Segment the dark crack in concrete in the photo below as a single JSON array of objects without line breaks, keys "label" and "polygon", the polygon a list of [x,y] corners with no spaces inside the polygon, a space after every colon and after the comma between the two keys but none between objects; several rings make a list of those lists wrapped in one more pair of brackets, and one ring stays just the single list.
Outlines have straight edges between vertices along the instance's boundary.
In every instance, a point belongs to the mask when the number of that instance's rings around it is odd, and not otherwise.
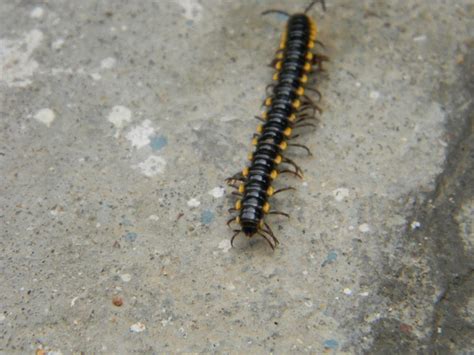
[{"label": "dark crack in concrete", "polygon": [[448,112],[447,131],[450,136],[450,144],[444,169],[437,179],[434,191],[414,202],[412,216],[408,220],[419,222],[421,228],[411,228],[407,225],[408,244],[397,250],[399,254],[407,253],[418,259],[426,259],[429,270],[409,264],[397,264],[395,268],[387,271],[385,281],[381,281],[379,294],[389,298],[393,304],[402,304],[403,300],[424,300],[428,303],[411,304],[415,308],[424,308],[426,312],[430,311],[428,298],[435,297],[432,321],[425,324],[426,336],[417,337],[413,336],[411,327],[404,324],[397,319],[383,318],[374,323],[374,343],[367,353],[386,354],[428,353],[433,354],[462,353],[470,353],[474,347],[473,337],[474,329],[473,319],[468,316],[468,304],[474,293],[474,260],[472,250],[468,249],[463,239],[458,221],[456,217],[464,204],[468,203],[474,198],[474,106],[472,102],[466,107],[456,107],[461,98],[469,100],[474,91],[474,56],[473,43],[469,43],[470,53],[463,58],[458,81],[454,86],[441,85],[437,99],[444,103]]}]

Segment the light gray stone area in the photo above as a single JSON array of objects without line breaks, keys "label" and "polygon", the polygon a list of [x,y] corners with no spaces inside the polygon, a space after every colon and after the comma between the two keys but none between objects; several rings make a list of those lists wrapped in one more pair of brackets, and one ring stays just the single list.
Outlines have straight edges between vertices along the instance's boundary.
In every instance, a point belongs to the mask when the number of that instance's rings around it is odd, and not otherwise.
[{"label": "light gray stone area", "polygon": [[292,218],[268,217],[281,243],[274,252],[262,239],[239,236],[231,249],[232,231],[225,226],[234,200],[223,179],[244,168],[251,138],[273,70],[269,67],[286,20],[282,15],[259,15],[272,7],[294,13],[306,8],[308,1],[206,0],[124,1],[2,0],[0,12],[0,351],[26,353],[38,350],[66,353],[246,352],[251,353],[467,353],[474,348],[473,180],[474,5],[472,1],[416,0],[328,0],[326,13],[317,4],[311,11],[326,49],[317,49],[332,58],[314,84],[322,94],[319,128],[303,132],[297,140],[315,152],[312,158],[295,149],[287,152],[304,170],[304,181],[281,175],[275,186],[293,186],[298,189],[271,198],[273,208],[290,213]]}]

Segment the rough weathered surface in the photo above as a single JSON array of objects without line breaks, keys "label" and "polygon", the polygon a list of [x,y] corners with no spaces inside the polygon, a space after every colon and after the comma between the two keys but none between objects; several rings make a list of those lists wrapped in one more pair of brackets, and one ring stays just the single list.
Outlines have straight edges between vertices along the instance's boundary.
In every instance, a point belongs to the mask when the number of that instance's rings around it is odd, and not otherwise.
[{"label": "rough weathered surface", "polygon": [[269,67],[285,19],[276,15],[261,17],[258,13],[271,7],[295,12],[305,7],[307,2],[276,3],[272,1],[112,1],[5,1],[0,2],[0,270],[0,350],[7,352],[41,349],[64,352],[161,352],[166,351],[309,352],[366,353],[467,352],[474,348],[473,211],[473,119],[474,7],[470,1],[367,1],[331,0],[324,15],[317,6],[312,10],[331,61],[318,83],[324,111],[319,128],[298,138],[316,153],[308,158],[296,150],[292,155],[304,169],[305,181],[279,177],[277,184],[298,186],[298,191],[273,198],[274,207],[290,213],[293,218],[270,220],[282,243],[274,253],[263,240],[237,239],[235,248],[229,249],[230,232],[225,225],[231,203],[230,191],[221,189],[224,179],[242,168],[267,84],[273,72]]}]

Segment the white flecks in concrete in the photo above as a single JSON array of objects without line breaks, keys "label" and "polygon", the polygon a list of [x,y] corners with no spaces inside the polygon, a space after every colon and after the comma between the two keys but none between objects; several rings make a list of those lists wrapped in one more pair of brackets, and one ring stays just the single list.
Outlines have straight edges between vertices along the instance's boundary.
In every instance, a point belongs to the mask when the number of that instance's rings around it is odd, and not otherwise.
[{"label": "white flecks in concrete", "polygon": [[226,285],[226,289],[230,291],[232,291],[236,289],[236,287],[231,283],[230,283]]},{"label": "white flecks in concrete", "polygon": [[132,278],[130,274],[126,273],[125,274],[121,274],[120,277],[123,282],[127,282],[131,281]]},{"label": "white flecks in concrete", "polygon": [[413,230],[417,229],[421,227],[421,223],[418,221],[413,221],[410,225],[411,229]]},{"label": "white flecks in concrete", "polygon": [[369,295],[369,292],[365,291],[367,292],[363,292],[359,293],[359,296],[366,297]]},{"label": "white flecks in concrete", "polygon": [[57,51],[57,50],[61,49],[65,42],[66,41],[62,38],[58,38],[58,39],[52,42],[51,47],[52,49]]},{"label": "white flecks in concrete", "polygon": [[183,16],[187,19],[190,20],[194,20],[199,21],[202,17],[202,10],[203,10],[202,6],[199,2],[198,0],[177,0],[177,2],[184,10]]},{"label": "white flecks in concrete", "polygon": [[50,127],[51,123],[55,120],[56,115],[55,115],[54,111],[48,108],[42,108],[44,109],[40,109],[34,116],[34,119],[44,124],[48,127]]},{"label": "white flecks in concrete", "polygon": [[194,208],[200,206],[200,201],[195,198],[191,198],[191,199],[187,201],[187,205],[192,208]]},{"label": "white flecks in concrete", "polygon": [[375,100],[380,98],[381,95],[380,92],[373,90],[375,91],[371,91],[369,95],[370,98]]},{"label": "white flecks in concrete", "polygon": [[223,239],[219,244],[218,247],[220,249],[225,253],[226,253],[232,248],[231,244],[230,239],[226,238],[227,239]]},{"label": "white flecks in concrete", "polygon": [[359,82],[356,82],[355,85],[355,86],[359,88],[363,85]]},{"label": "white flecks in concrete", "polygon": [[42,17],[43,17],[44,13],[44,9],[43,8],[38,6],[39,7],[35,7],[30,13],[30,17],[33,18],[38,19]]},{"label": "white flecks in concrete", "polygon": [[98,73],[91,73],[90,75],[92,79],[97,81],[101,79],[101,75]]},{"label": "white flecks in concrete", "polygon": [[142,174],[148,177],[152,177],[163,173],[165,169],[166,165],[166,163],[165,159],[159,156],[154,155],[150,155],[146,160],[139,164],[138,163],[138,168]]},{"label": "white flecks in concrete", "polygon": [[131,111],[126,107],[125,106],[117,105],[118,106],[114,106],[108,116],[108,121],[112,123],[117,128],[117,132],[116,132],[115,136],[117,139],[119,135],[121,130],[126,123],[131,121],[132,119]]},{"label": "white flecks in concrete", "polygon": [[156,215],[151,215],[147,218],[150,220],[154,221],[158,221],[159,219],[160,218]]},{"label": "white flecks in concrete", "polygon": [[344,294],[349,296],[352,295],[352,290],[349,288],[345,288],[343,291]]},{"label": "white flecks in concrete", "polygon": [[130,326],[130,331],[135,333],[139,333],[145,331],[143,330],[147,330],[146,329],[145,325],[139,322],[136,323]]},{"label": "white flecks in concrete", "polygon": [[360,232],[365,233],[369,232],[370,230],[370,226],[366,223],[360,224],[358,228]]},{"label": "white flecks in concrete", "polygon": [[218,186],[208,192],[209,194],[215,198],[219,198],[223,197],[225,193],[225,189],[221,187]]},{"label": "white flecks in concrete", "polygon": [[36,29],[24,34],[24,38],[19,40],[0,39],[0,82],[3,82],[12,87],[25,87],[31,84],[32,81],[29,79],[38,68],[38,63],[34,60],[30,58],[33,52],[41,43],[44,37],[43,33]]},{"label": "white flecks in concrete", "polygon": [[2,314],[4,313],[0,314],[0,323],[2,323],[6,318],[4,314]]},{"label": "white flecks in concrete", "polygon": [[340,202],[341,201],[342,201],[349,196],[349,190],[346,188],[336,188],[332,193],[336,201]]},{"label": "white flecks in concrete", "polygon": [[104,59],[103,59],[100,64],[102,69],[109,69],[113,68],[116,64],[116,59],[112,57],[108,57]]},{"label": "white flecks in concrete", "polygon": [[74,303],[79,299],[78,295],[77,297],[75,297],[72,299],[70,303],[70,307],[72,307],[76,304]]},{"label": "white flecks in concrete", "polygon": [[150,120],[146,119],[141,124],[135,127],[129,132],[127,133],[126,138],[131,142],[132,146],[139,149],[146,146],[150,145],[150,137],[154,135],[155,131]]},{"label": "white flecks in concrete", "polygon": [[413,41],[417,42],[421,42],[426,41],[427,37],[426,35],[419,35],[421,36],[417,36],[413,38]]}]

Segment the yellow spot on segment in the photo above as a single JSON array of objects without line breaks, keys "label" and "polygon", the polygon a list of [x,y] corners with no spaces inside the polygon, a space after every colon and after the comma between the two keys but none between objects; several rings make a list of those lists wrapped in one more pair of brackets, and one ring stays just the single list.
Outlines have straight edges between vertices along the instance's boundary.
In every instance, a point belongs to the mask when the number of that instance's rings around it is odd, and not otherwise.
[{"label": "yellow spot on segment", "polygon": [[267,119],[267,112],[266,111],[262,113],[262,117],[263,119]]},{"label": "yellow spot on segment", "polygon": [[285,150],[287,148],[288,144],[284,141],[282,141],[279,146],[281,150]]},{"label": "yellow spot on segment", "polygon": [[263,211],[266,215],[270,210],[270,205],[267,201],[263,206]]},{"label": "yellow spot on segment", "polygon": [[282,156],[281,155],[277,155],[275,159],[274,160],[274,161],[277,165],[281,163],[282,159]]},{"label": "yellow spot on segment", "polygon": [[279,77],[279,75],[280,74],[276,73],[274,74],[272,79],[275,81],[277,81]]},{"label": "yellow spot on segment", "polygon": [[285,42],[282,41],[280,44],[279,48],[281,49],[285,49]]},{"label": "yellow spot on segment", "polygon": [[253,153],[250,152],[250,154],[249,152],[247,157],[250,162],[253,158]]},{"label": "yellow spot on segment", "polygon": [[305,91],[304,90],[304,86],[303,88],[302,86],[298,88],[296,92],[297,95],[299,96],[303,95]]},{"label": "yellow spot on segment", "polygon": [[274,192],[274,189],[271,185],[267,190],[267,194],[268,196],[272,196]]},{"label": "yellow spot on segment", "polygon": [[272,98],[267,98],[265,101],[265,105],[268,106],[270,106],[272,102]]},{"label": "yellow spot on segment", "polygon": [[279,61],[275,64],[275,68],[278,70],[280,70],[282,67],[282,63],[283,62]]},{"label": "yellow spot on segment", "polygon": [[308,43],[308,48],[310,49],[314,48],[314,41],[310,40]]},{"label": "yellow spot on segment", "polygon": [[309,62],[310,61],[313,59],[313,53],[309,51],[308,52],[306,56],[306,58]]},{"label": "yellow spot on segment", "polygon": [[300,80],[301,83],[306,83],[308,79],[307,75],[303,74]]},{"label": "yellow spot on segment", "polygon": [[276,179],[277,175],[278,177],[278,172],[276,170],[272,170],[272,173],[271,171],[270,176],[272,180]]},{"label": "yellow spot on segment", "polygon": [[261,133],[263,129],[263,127],[260,123],[257,127],[256,131],[258,132],[256,133]]},{"label": "yellow spot on segment", "polygon": [[295,114],[291,114],[289,118],[290,123],[291,122],[294,122],[296,119],[296,115]]},{"label": "yellow spot on segment", "polygon": [[298,100],[294,100],[292,103],[292,106],[296,109],[298,109],[301,105],[301,104],[300,100],[296,99]]},{"label": "yellow spot on segment", "polygon": [[254,138],[253,138],[251,143],[254,147],[255,146],[258,144],[258,141],[256,137]]},{"label": "yellow spot on segment", "polygon": [[245,186],[244,184],[240,184],[238,189],[239,193],[243,193],[245,190]]},{"label": "yellow spot on segment", "polygon": [[245,167],[242,172],[242,175],[245,177],[247,177],[249,173],[249,168],[247,167]]},{"label": "yellow spot on segment", "polygon": [[241,200],[237,200],[235,204],[235,208],[236,210],[240,210],[242,206],[241,205]]},{"label": "yellow spot on segment", "polygon": [[303,69],[305,70],[303,71],[309,72],[311,68],[311,64],[307,62],[307,64],[306,62]]},{"label": "yellow spot on segment", "polygon": [[289,127],[288,127],[284,130],[283,134],[287,137],[289,137],[291,135],[292,131],[293,130]]},{"label": "yellow spot on segment", "polygon": [[283,59],[283,52],[278,52],[276,56],[276,59]]},{"label": "yellow spot on segment", "polygon": [[236,221],[239,225],[240,224],[240,220],[241,221],[239,216],[236,217]]}]

